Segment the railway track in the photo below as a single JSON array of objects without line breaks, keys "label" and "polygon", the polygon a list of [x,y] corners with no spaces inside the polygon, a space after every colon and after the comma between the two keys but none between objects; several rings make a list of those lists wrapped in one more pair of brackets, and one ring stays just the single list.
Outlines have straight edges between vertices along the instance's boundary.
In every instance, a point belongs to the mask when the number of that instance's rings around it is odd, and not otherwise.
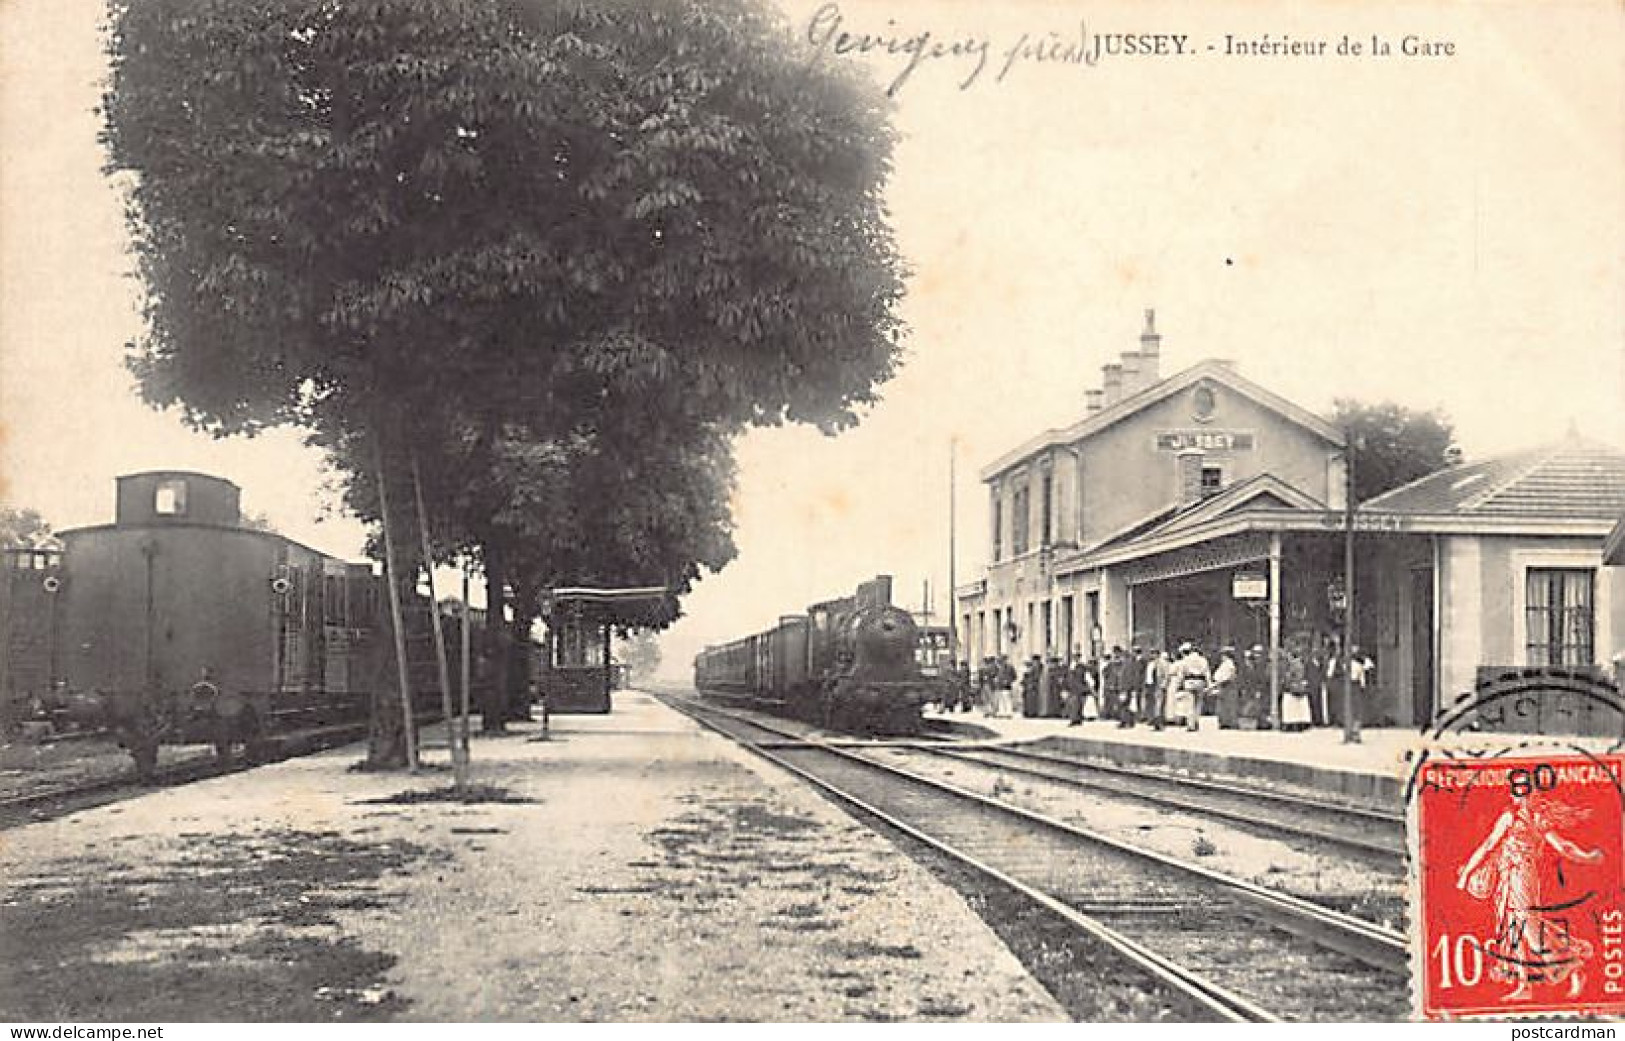
[{"label": "railway track", "polygon": [[[1301,841],[1350,856],[1388,872],[1402,872],[1406,855],[1405,818],[1399,813],[1202,778],[1176,777],[1039,750],[954,735],[929,733],[904,739],[825,738],[823,743],[847,749],[883,748],[922,753],[1038,779],[1115,798],[1130,799],[1231,824],[1270,836]],[[805,736],[786,732],[768,742],[770,748],[784,739],[793,742]]]},{"label": "railway track", "polygon": [[192,783],[344,744],[365,735],[366,724],[358,723],[328,727],[321,730],[289,735],[277,739],[277,749],[269,756],[252,762],[239,755],[223,761],[211,752],[190,756],[160,768],[150,780],[141,780],[133,769],[69,784],[52,786],[0,799],[0,828],[14,827],[109,803],[160,787]]},{"label": "railway track", "polygon": [[862,748],[818,740],[683,698],[667,698],[669,704],[817,786],[833,798],[967,866],[998,885],[1011,887],[1066,921],[1079,934],[1105,946],[1151,976],[1200,1017],[1233,1021],[1402,1019],[1406,1011],[1408,958],[1404,936],[1380,926],[1297,898],[1138,847],[867,756]]},{"label": "railway track", "polygon": [[1405,855],[1404,818],[1400,814],[1203,779],[1170,777],[1033,749],[987,745],[958,747],[936,744],[917,745],[918,752],[1015,773],[1113,797],[1126,798],[1219,820],[1273,836],[1303,840],[1333,848],[1392,871],[1402,870]]}]

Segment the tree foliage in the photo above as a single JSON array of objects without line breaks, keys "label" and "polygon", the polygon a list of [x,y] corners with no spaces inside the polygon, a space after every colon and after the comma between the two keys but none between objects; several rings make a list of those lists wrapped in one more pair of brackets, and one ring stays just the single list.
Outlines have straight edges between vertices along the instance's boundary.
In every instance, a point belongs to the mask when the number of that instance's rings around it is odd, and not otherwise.
[{"label": "tree foliage", "polygon": [[879,196],[891,144],[878,93],[832,66],[807,60],[746,0],[648,5],[510,0],[152,0],[117,7],[110,43],[115,71],[105,104],[112,167],[135,171],[131,225],[149,292],[148,331],[133,360],[150,401],[181,406],[196,425],[222,433],[289,421],[350,426],[387,402],[415,416],[475,387],[505,413],[554,412],[613,395],[674,419],[727,424],[804,420],[835,428],[849,422],[895,365],[900,272]]},{"label": "tree foliage", "polygon": [[[676,598],[688,593],[703,569],[719,570],[734,557],[729,507],[734,471],[729,442],[715,426],[706,427],[687,440],[667,439],[628,416],[615,431],[577,430],[549,437],[518,423],[509,423],[490,435],[466,424],[417,452],[441,564],[457,559],[480,559],[495,548],[507,557],[507,581],[528,593],[520,607],[534,617],[540,591],[558,585],[665,586],[673,596],[659,609],[637,615],[638,624],[663,625],[676,617]],[[374,523],[380,519],[375,474],[355,453],[361,446],[349,442],[330,451],[350,475],[346,503],[359,516]]]},{"label": "tree foliage", "polygon": [[31,547],[49,543],[54,538],[51,526],[38,511],[32,508],[0,506],[0,547],[15,546],[26,546]]},{"label": "tree foliage", "polygon": [[268,514],[262,510],[243,514],[238,522],[240,526],[251,530],[274,534],[278,533]]},{"label": "tree foliage", "polygon": [[[547,531],[577,534],[532,571],[596,576],[653,570],[655,514],[673,503],[701,524],[700,498],[726,484],[726,438],[744,423],[811,422],[831,430],[850,423],[896,365],[901,271],[881,201],[892,137],[877,89],[801,50],[748,0],[687,0],[661,5],[565,0],[149,0],[115,5],[109,40],[114,72],[104,107],[111,169],[134,171],[129,220],[147,289],[147,331],[130,359],[147,398],[216,433],[251,432],[276,423],[304,423],[350,474],[365,475],[369,435],[439,453],[440,545],[478,544],[504,526],[531,537],[540,525],[518,509],[542,507]],[[710,517],[678,571],[727,559],[725,510]],[[559,496],[602,495],[612,517],[569,517],[590,501]]]},{"label": "tree foliage", "polygon": [[[751,0],[352,0],[114,0],[107,41],[113,72],[104,103],[109,171],[130,174],[129,224],[146,290],[146,332],[129,354],[145,398],[220,436],[300,423],[346,477],[349,505],[375,521],[380,476],[394,497],[410,495],[409,472],[422,472],[436,557],[473,556],[497,589],[514,588],[517,627],[537,609],[540,590],[554,583],[663,584],[677,593],[730,559],[731,436],[745,425],[801,421],[832,431],[851,424],[897,365],[902,272],[881,198],[893,140],[880,90],[830,59],[808,51]],[[675,600],[638,624],[675,618]]]},{"label": "tree foliage", "polygon": [[1334,415],[1331,421],[1349,436],[1355,460],[1355,500],[1361,502],[1462,460],[1460,449],[1455,443],[1453,424],[1441,410],[1418,411],[1389,402],[1368,405],[1348,398],[1334,401]]}]

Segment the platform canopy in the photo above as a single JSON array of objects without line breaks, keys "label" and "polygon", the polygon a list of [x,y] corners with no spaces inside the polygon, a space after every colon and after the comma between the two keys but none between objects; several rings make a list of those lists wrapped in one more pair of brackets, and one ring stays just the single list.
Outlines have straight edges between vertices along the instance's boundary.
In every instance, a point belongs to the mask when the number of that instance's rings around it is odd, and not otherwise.
[{"label": "platform canopy", "polygon": [[570,600],[599,603],[630,602],[637,602],[655,598],[664,598],[668,592],[665,586],[607,588],[578,586],[576,587],[559,587],[549,591],[548,596],[555,603]]},{"label": "platform canopy", "polygon": [[557,612],[585,622],[633,627],[662,624],[670,619],[675,605],[670,590],[664,586],[610,587],[585,586],[562,586],[544,591],[541,600],[544,617],[550,618]]}]

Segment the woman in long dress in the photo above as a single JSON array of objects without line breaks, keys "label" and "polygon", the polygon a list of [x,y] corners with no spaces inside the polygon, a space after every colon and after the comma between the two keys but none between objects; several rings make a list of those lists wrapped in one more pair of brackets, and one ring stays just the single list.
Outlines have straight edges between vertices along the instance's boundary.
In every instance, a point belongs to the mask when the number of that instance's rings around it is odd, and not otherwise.
[{"label": "woman in long dress", "polygon": [[1310,702],[1309,682],[1305,674],[1304,662],[1295,648],[1287,648],[1283,656],[1281,682],[1281,731],[1304,731],[1309,727],[1312,717]]},{"label": "woman in long dress", "polygon": [[1083,721],[1092,721],[1101,717],[1101,705],[1095,677],[1096,673],[1092,663],[1079,663],[1072,671],[1074,684],[1076,688],[1075,697],[1079,699],[1081,706],[1079,715]]},{"label": "woman in long dress", "polygon": [[1580,824],[1590,812],[1558,802],[1546,793],[1533,789],[1500,814],[1489,834],[1460,869],[1456,885],[1477,899],[1494,898],[1497,915],[1494,938],[1485,948],[1493,956],[1492,978],[1516,983],[1507,1000],[1528,999],[1532,982],[1561,983],[1568,978],[1570,996],[1578,995],[1583,985],[1583,965],[1595,953],[1592,943],[1572,935],[1563,912],[1551,910],[1572,899],[1572,893],[1547,891],[1565,889],[1560,862],[1595,863],[1604,858],[1601,849],[1587,849],[1558,833],[1558,829]]}]

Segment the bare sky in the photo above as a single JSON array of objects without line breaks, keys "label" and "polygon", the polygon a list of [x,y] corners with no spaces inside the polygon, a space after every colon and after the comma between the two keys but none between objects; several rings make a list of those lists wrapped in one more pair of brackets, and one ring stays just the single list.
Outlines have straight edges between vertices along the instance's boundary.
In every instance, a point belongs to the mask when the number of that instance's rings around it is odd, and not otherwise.
[{"label": "bare sky", "polygon": [[[892,214],[910,266],[908,363],[860,428],[833,440],[805,430],[761,430],[739,443],[738,560],[689,598],[686,619],[662,640],[667,668],[679,674],[700,645],[753,631],[880,571],[896,575],[901,600],[915,606],[926,578],[946,605],[949,440],[958,438],[959,582],[969,581],[985,558],[987,508],[978,468],[1039,430],[1075,420],[1102,364],[1136,344],[1143,308],[1157,308],[1167,374],[1208,356],[1232,357],[1246,376],[1317,411],[1338,395],[1446,409],[1470,458],[1559,437],[1571,422],[1590,435],[1625,445],[1625,71],[1625,9],[1615,3],[1399,3],[1073,4],[855,0],[839,5],[844,32],[988,43],[988,67],[963,91],[973,58],[924,59],[898,88]],[[140,292],[124,252],[120,194],[99,172],[100,5],[89,0],[0,0],[0,501],[39,508],[58,528],[110,520],[116,474],[177,466],[219,473],[243,485],[246,504],[292,536],[342,556],[359,552],[360,527],[329,510],[320,462],[290,434],[213,443],[139,403],[120,361],[139,325]],[[1104,58],[1095,66],[1019,60],[995,83],[1008,47],[1055,33],[1058,41],[1115,33],[1183,35],[1186,55]],[[1226,39],[1252,39],[1327,40],[1323,58],[1225,56]],[[1398,51],[1406,34],[1453,43],[1454,57],[1406,58]],[[1337,57],[1344,33],[1368,49],[1373,33],[1392,43],[1391,57]],[[859,60],[889,83],[909,60],[878,48]],[[784,8],[799,36],[822,4],[797,0]]]}]

